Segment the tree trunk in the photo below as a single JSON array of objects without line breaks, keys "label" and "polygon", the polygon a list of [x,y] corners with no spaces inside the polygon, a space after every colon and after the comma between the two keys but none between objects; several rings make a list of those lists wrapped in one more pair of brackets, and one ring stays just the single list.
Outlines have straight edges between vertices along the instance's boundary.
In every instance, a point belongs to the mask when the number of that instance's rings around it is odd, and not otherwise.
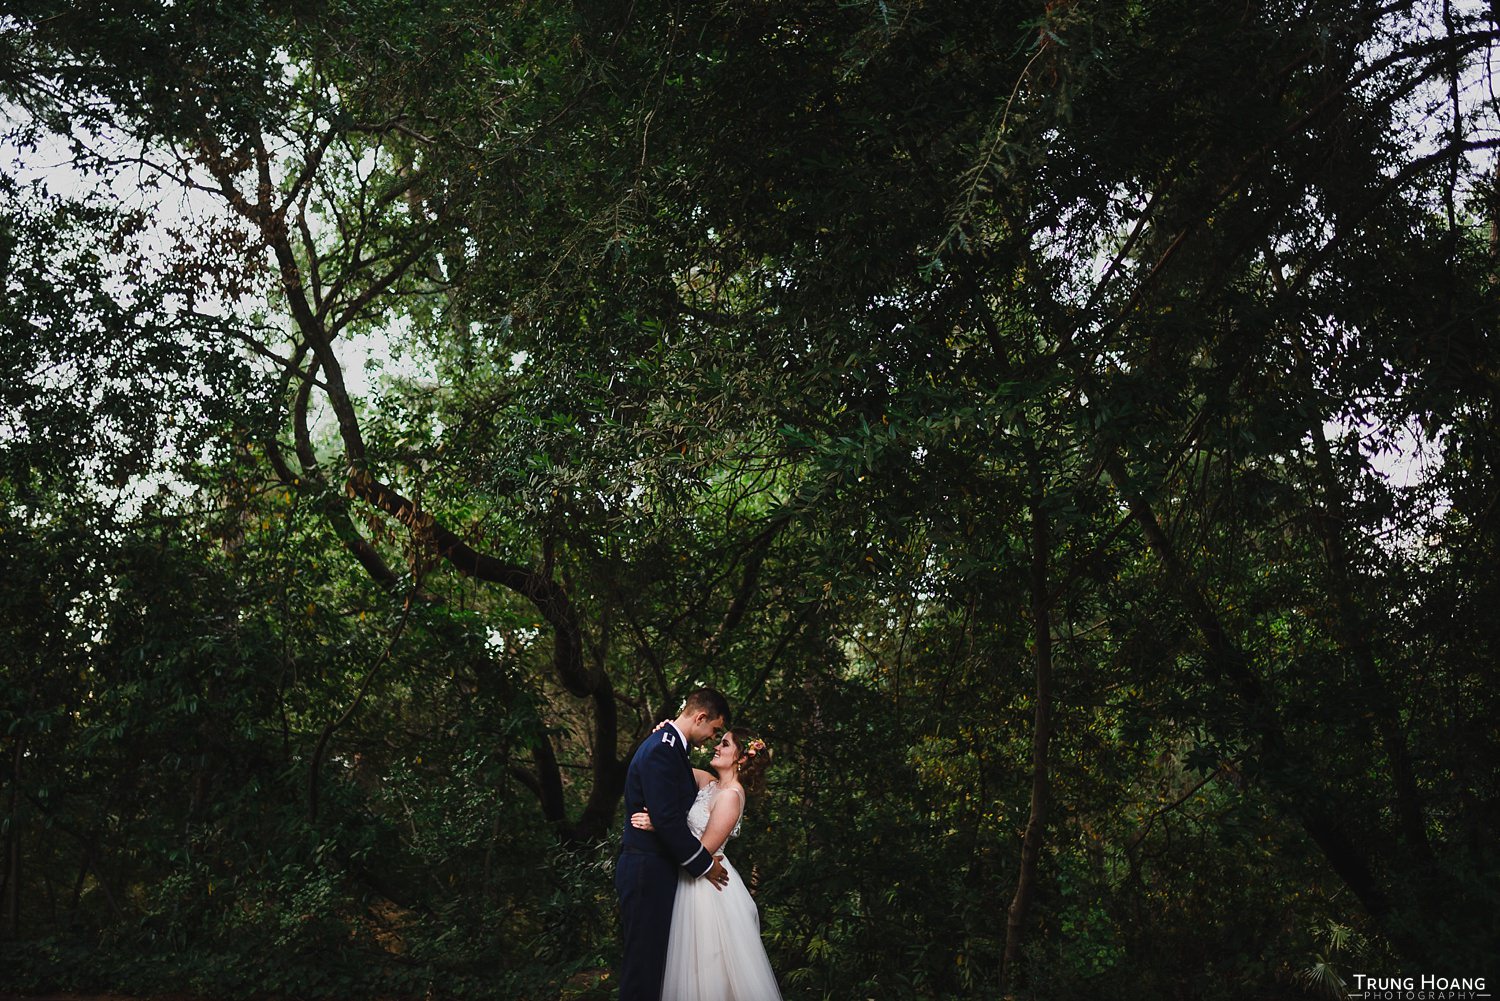
[{"label": "tree trunk", "polygon": [[1048,757],[1052,723],[1052,645],[1049,602],[1048,571],[1050,552],[1049,526],[1044,508],[1044,485],[1040,462],[1033,447],[1027,446],[1027,462],[1030,485],[1029,507],[1032,531],[1031,536],[1030,599],[1034,633],[1035,675],[1034,726],[1032,744],[1032,776],[1029,816],[1023,839],[1020,866],[1014,897],[1008,909],[1002,971],[1002,993],[1012,985],[1035,888],[1037,865],[1045,833],[1050,787]]},{"label": "tree trunk", "polygon": [[4,908],[4,931],[6,938],[19,938],[19,925],[21,865],[20,793],[21,771],[25,741],[24,735],[17,733],[13,758],[6,844],[5,901]]},{"label": "tree trunk", "polygon": [[1346,502],[1332,462],[1331,451],[1322,424],[1314,420],[1311,432],[1314,447],[1315,461],[1325,498],[1326,516],[1313,521],[1321,530],[1337,617],[1336,634],[1353,661],[1363,687],[1372,699],[1376,726],[1390,764],[1398,822],[1408,849],[1421,861],[1430,861],[1433,855],[1426,833],[1426,820],[1397,706],[1383,675],[1379,671],[1370,642],[1371,629],[1361,604],[1354,595],[1353,572],[1341,532]]},{"label": "tree trunk", "polygon": [[1430,945],[1406,922],[1397,920],[1390,892],[1377,873],[1380,853],[1356,841],[1349,831],[1349,819],[1329,811],[1322,790],[1288,790],[1285,784],[1291,776],[1317,775],[1317,767],[1300,760],[1287,744],[1279,713],[1244,651],[1231,639],[1196,578],[1188,570],[1148,504],[1130,483],[1122,460],[1117,453],[1107,453],[1104,466],[1126,500],[1133,517],[1162,566],[1168,586],[1176,591],[1207,648],[1208,662],[1217,666],[1246,710],[1249,729],[1257,737],[1260,762],[1268,779],[1267,788],[1279,810],[1296,819],[1336,876],[1343,882],[1404,957],[1417,961],[1426,959]]}]

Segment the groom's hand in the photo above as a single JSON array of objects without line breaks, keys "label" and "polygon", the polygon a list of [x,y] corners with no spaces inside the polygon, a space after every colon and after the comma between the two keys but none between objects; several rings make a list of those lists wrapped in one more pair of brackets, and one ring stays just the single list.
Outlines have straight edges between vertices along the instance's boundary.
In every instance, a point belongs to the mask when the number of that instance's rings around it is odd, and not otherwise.
[{"label": "groom's hand", "polygon": [[722,856],[715,856],[712,866],[705,874],[704,878],[710,881],[721,891],[728,882],[728,873],[720,860]]}]

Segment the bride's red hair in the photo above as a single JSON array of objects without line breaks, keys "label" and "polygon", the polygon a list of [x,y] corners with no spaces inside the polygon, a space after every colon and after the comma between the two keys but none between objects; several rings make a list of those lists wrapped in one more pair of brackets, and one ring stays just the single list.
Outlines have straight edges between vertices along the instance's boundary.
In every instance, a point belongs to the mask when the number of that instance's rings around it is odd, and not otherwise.
[{"label": "bride's red hair", "polygon": [[764,789],[764,774],[772,759],[771,748],[751,728],[736,725],[729,730],[739,756],[736,763],[740,782],[748,794],[759,794]]}]

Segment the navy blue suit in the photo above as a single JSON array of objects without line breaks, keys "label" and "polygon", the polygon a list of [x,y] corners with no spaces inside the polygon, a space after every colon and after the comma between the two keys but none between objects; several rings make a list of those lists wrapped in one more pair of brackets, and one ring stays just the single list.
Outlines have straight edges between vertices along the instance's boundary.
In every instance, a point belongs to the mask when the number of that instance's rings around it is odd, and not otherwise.
[{"label": "navy blue suit", "polygon": [[[659,1001],[664,977],[667,947],[679,870],[698,878],[712,867],[713,857],[689,831],[685,818],[698,792],[684,739],[671,723],[646,738],[632,757],[626,776],[624,837],[615,877],[621,910],[624,953],[620,979],[619,1001]],[[644,809],[649,811],[654,831],[640,831],[630,824],[630,815]]]}]

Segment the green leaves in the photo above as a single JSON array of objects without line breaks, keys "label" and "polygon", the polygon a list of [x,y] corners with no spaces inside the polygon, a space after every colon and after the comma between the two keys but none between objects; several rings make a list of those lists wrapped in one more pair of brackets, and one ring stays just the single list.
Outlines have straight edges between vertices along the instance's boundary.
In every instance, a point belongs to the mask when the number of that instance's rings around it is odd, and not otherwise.
[{"label": "green leaves", "polygon": [[[181,956],[179,967],[95,966],[116,987],[149,975],[301,996],[467,991],[542,996],[613,949],[607,847],[558,853],[558,840],[613,829],[621,756],[687,687],[711,681],[777,737],[778,767],[745,832],[772,954],[790,993],[931,998],[996,994],[1035,741],[1036,567],[1054,655],[1051,803],[1019,989],[1040,996],[1203,993],[1205,983],[1284,993],[1332,919],[1402,956],[1465,960],[1488,929],[1444,924],[1446,913],[1490,914],[1494,691],[1494,313],[1486,166],[1448,144],[1494,126],[1481,87],[1452,108],[1445,76],[1493,40],[1467,12],[1439,25],[1418,7],[1107,3],[993,10],[962,2],[831,4],[784,5],[180,4],[40,9],[6,43],[23,142],[53,130],[103,177],[125,156],[161,192],[207,198],[203,219],[163,227],[111,191],[71,200],[1,180],[0,515],[3,751],[21,846],[25,920],[109,932],[121,950]],[[369,679],[360,709],[330,740],[320,824],[305,822],[307,756]],[[519,591],[459,573],[433,550],[440,525],[450,553],[468,546]],[[350,468],[411,501],[394,512],[346,495]],[[559,686],[552,655],[572,648],[594,693]],[[338,391],[328,362],[366,356],[375,377]],[[371,678],[409,591],[410,632]],[[303,962],[338,951],[396,979]],[[1421,440],[1426,457],[1403,486],[1391,470]]]}]

